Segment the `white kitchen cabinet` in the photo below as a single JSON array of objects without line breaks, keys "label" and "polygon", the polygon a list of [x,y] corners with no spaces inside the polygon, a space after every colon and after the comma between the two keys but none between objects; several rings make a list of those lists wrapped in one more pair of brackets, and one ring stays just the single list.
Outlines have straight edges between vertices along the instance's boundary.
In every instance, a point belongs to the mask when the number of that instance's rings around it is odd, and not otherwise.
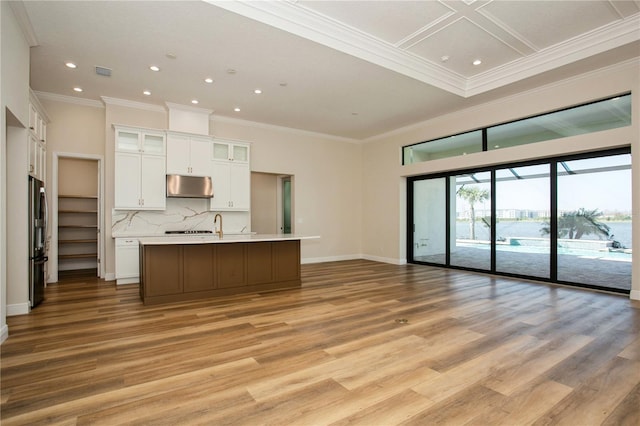
[{"label": "white kitchen cabinet", "polygon": [[164,210],[166,206],[166,182],[165,161],[164,157],[117,152],[115,156],[115,197],[114,208],[126,210]]},{"label": "white kitchen cabinet", "polygon": [[185,134],[167,132],[167,174],[173,174],[203,176],[209,176],[211,172],[210,165],[211,167],[212,146],[211,138]]},{"label": "white kitchen cabinet", "polygon": [[116,238],[115,251],[115,263],[117,284],[123,284],[139,282],[139,244],[137,239],[125,238]]},{"label": "white kitchen cabinet", "polygon": [[46,130],[47,124],[45,120],[44,115],[38,108],[35,103],[32,96],[29,108],[29,128],[30,132],[34,135],[37,140],[43,143],[46,143]]},{"label": "white kitchen cabinet", "polygon": [[215,139],[213,143],[213,157],[211,173],[214,195],[210,202],[210,211],[250,211],[250,149],[249,144],[230,141]]},{"label": "white kitchen cabinet", "polygon": [[161,131],[157,131],[119,126],[114,126],[116,132],[115,141],[115,151],[124,152],[132,152],[149,155],[166,156],[165,150],[166,144],[165,134]]},{"label": "white kitchen cabinet", "polygon": [[212,179],[214,196],[210,201],[210,210],[215,211],[250,211],[250,168],[248,164],[214,161],[212,165]]},{"label": "white kitchen cabinet", "polygon": [[45,144],[36,138],[35,134],[29,133],[28,140],[28,171],[29,175],[34,177],[37,179],[44,181],[46,177],[46,148]]},{"label": "white kitchen cabinet", "polygon": [[46,181],[46,130],[47,122],[43,111],[39,102],[33,93],[30,93],[29,114],[29,128],[27,144],[28,144],[28,162],[27,166],[28,174],[42,181]]},{"label": "white kitchen cabinet", "polygon": [[230,161],[249,164],[249,145],[235,142],[216,139],[213,144],[213,159],[216,161]]},{"label": "white kitchen cabinet", "polygon": [[115,153],[115,187],[114,208],[126,210],[164,210],[166,206],[166,170],[165,137],[163,132],[113,126],[116,130]]}]

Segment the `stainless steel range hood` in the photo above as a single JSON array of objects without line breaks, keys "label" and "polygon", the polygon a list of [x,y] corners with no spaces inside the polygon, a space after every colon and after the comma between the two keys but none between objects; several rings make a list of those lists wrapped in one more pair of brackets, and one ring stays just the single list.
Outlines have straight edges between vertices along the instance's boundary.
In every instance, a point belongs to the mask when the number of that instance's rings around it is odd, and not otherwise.
[{"label": "stainless steel range hood", "polygon": [[208,176],[203,177],[197,176],[173,175],[166,175],[166,197],[171,198],[213,198],[213,188],[211,178]]}]

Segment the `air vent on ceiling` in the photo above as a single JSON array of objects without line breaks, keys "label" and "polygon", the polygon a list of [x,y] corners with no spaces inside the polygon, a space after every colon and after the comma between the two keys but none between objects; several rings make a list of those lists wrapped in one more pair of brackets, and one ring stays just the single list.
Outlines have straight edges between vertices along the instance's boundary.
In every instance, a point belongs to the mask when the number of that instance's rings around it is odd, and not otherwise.
[{"label": "air vent on ceiling", "polygon": [[103,76],[110,77],[111,75],[112,70],[104,67],[96,66],[95,68],[96,74]]}]

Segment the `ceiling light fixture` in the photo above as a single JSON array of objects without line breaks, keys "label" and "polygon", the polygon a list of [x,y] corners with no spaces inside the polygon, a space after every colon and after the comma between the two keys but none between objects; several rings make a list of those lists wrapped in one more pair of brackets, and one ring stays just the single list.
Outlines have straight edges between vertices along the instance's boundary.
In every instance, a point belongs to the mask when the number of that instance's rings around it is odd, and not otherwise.
[{"label": "ceiling light fixture", "polygon": [[148,90],[144,90],[143,93],[144,95],[149,96],[151,95],[151,92]]},{"label": "ceiling light fixture", "polygon": [[77,68],[77,65],[75,63],[71,62],[66,62],[65,65],[69,68],[73,69]]},{"label": "ceiling light fixture", "polygon": [[83,89],[79,87],[75,87],[72,89],[76,92],[82,92],[83,90]]},{"label": "ceiling light fixture", "polygon": [[167,58],[171,59],[175,59],[178,57],[173,53],[167,53],[166,56]]},{"label": "ceiling light fixture", "polygon": [[158,66],[154,65],[153,65],[149,67],[152,71],[156,72],[160,71],[160,68]]},{"label": "ceiling light fixture", "polygon": [[235,107],[234,110],[235,112],[239,112],[242,110],[238,107]]},{"label": "ceiling light fixture", "polygon": [[478,59],[477,59],[473,61],[473,65],[475,66],[479,66],[478,65],[482,64],[482,60]]},{"label": "ceiling light fixture", "polygon": [[256,94],[262,94],[262,90],[260,89],[255,89],[254,92]]},{"label": "ceiling light fixture", "polygon": [[451,58],[447,55],[445,55],[441,57],[441,62],[446,62]]},{"label": "ceiling light fixture", "polygon": [[194,104],[198,104],[200,102],[196,99],[194,99],[190,101],[192,102],[190,103]]},{"label": "ceiling light fixture", "polygon": [[205,84],[206,83],[210,84],[213,83],[214,80],[211,78],[205,78],[204,82],[205,80]]}]

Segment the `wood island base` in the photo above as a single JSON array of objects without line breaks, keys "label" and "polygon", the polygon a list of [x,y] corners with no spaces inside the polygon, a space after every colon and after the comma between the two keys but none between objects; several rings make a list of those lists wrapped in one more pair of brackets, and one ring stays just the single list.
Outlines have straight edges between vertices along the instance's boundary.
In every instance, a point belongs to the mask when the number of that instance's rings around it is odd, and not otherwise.
[{"label": "wood island base", "polygon": [[280,289],[301,287],[300,260],[300,239],[299,240],[189,244],[140,244],[140,297],[145,305],[173,302]]}]

